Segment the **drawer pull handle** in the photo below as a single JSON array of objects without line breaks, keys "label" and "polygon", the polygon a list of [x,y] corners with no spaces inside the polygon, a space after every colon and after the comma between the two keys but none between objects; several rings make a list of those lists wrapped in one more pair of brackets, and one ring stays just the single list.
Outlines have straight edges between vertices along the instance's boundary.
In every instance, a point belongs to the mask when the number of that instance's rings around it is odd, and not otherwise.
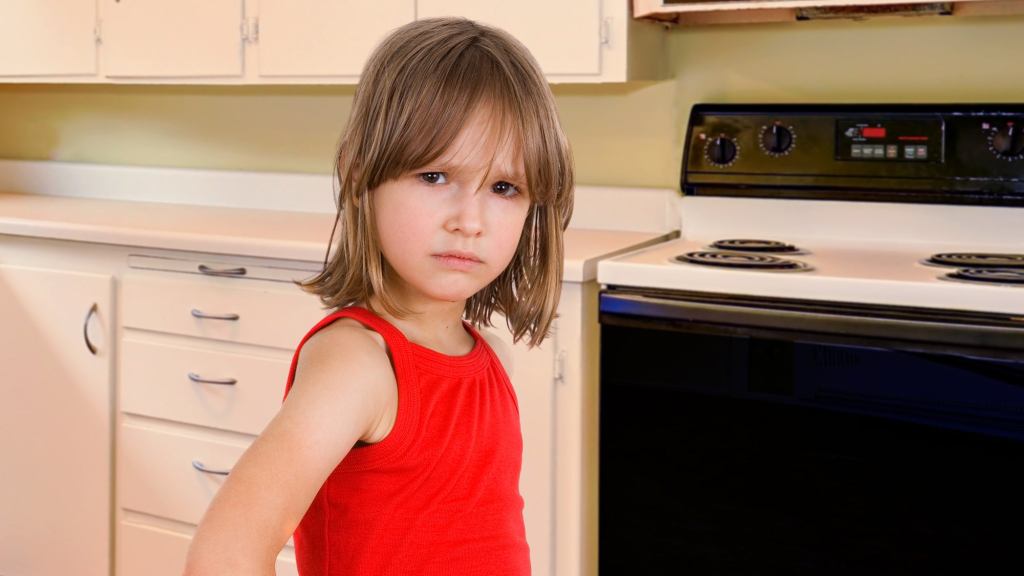
[{"label": "drawer pull handle", "polygon": [[200,383],[224,385],[235,385],[238,379],[232,378],[214,379],[204,378],[192,372],[188,372],[188,378],[193,382]]},{"label": "drawer pull handle", "polygon": [[199,471],[210,474],[222,475],[226,476],[230,474],[230,470],[219,470],[207,468],[201,461],[197,460],[193,460],[192,463],[193,468]]},{"label": "drawer pull handle", "polygon": [[191,312],[192,316],[201,319],[210,319],[234,321],[239,320],[240,316],[232,313],[228,314],[208,314],[196,309],[192,309]]},{"label": "drawer pull handle", "polygon": [[91,341],[88,332],[88,327],[91,317],[98,312],[98,307],[97,303],[93,303],[86,315],[83,325],[83,335],[87,348],[94,356],[97,355],[97,349]]},{"label": "drawer pull handle", "polygon": [[197,269],[204,274],[216,276],[243,276],[247,273],[246,268],[242,267],[223,269],[217,269],[209,267],[204,264],[200,264]]}]

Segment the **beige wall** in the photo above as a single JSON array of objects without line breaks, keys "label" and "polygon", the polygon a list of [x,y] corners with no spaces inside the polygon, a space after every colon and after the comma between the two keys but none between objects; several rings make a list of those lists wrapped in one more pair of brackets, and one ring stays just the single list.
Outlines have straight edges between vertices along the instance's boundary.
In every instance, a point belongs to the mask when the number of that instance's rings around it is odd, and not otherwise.
[{"label": "beige wall", "polygon": [[[683,125],[690,105],[699,101],[953,102],[958,101],[1024,102],[1024,76],[1019,65],[1024,28],[1024,16],[959,18],[943,17],[877,19],[863,22],[808,22],[674,29],[668,33],[670,79],[663,82],[604,86],[561,85],[554,88],[564,125],[575,149],[579,182],[600,185],[676,186]],[[297,172],[330,173],[337,139],[351,105],[353,87],[253,87],[0,84],[0,157],[96,163]]]}]

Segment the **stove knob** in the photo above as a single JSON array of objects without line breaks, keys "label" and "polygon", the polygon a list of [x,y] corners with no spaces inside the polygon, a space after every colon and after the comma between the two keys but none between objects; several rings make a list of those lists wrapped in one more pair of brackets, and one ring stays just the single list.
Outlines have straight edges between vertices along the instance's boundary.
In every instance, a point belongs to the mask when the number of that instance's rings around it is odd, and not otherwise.
[{"label": "stove knob", "polygon": [[767,153],[774,156],[786,154],[793,145],[794,136],[791,130],[776,123],[763,129],[761,137],[761,147]]},{"label": "stove knob", "polygon": [[713,164],[717,166],[726,166],[732,163],[737,157],[738,148],[734,140],[724,135],[709,140],[706,151],[707,158]]},{"label": "stove knob", "polygon": [[1007,160],[1020,160],[1024,154],[1024,134],[1021,127],[1012,122],[1008,122],[1005,127],[994,129],[989,138],[990,148],[997,157]]}]

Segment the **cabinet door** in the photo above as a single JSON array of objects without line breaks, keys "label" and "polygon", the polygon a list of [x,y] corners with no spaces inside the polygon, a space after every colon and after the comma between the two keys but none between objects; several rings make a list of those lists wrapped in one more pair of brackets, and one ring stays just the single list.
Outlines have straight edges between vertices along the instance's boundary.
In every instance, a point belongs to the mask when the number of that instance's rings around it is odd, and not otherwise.
[{"label": "cabinet door", "polygon": [[512,352],[511,366],[507,366],[518,399],[523,440],[523,461],[520,482],[520,490],[525,503],[524,516],[531,555],[532,572],[534,576],[551,576],[553,564],[554,467],[555,424],[554,401],[554,349],[553,338],[549,338],[539,347],[531,349],[521,342],[513,345],[511,334],[506,327],[504,317],[496,314],[489,332],[497,336]]},{"label": "cabinet door", "polygon": [[561,74],[600,74],[601,33],[600,28],[601,13],[599,0],[519,0],[515,2],[500,0],[417,0],[417,15],[419,19],[441,16],[462,16],[504,29],[525,44],[535,57],[546,75]]},{"label": "cabinet door", "polygon": [[183,77],[213,76],[240,77],[243,72],[242,24],[244,19],[243,0],[101,0],[103,74],[109,77]]},{"label": "cabinet door", "polygon": [[264,76],[300,76],[359,75],[371,51],[392,30],[415,19],[415,0],[259,0],[259,75]]},{"label": "cabinet door", "polygon": [[2,0],[0,4],[0,76],[61,75],[96,75],[97,50],[94,30],[97,18],[95,0]]},{"label": "cabinet door", "polygon": [[113,289],[111,276],[9,266],[0,267],[0,424],[0,574],[108,576],[110,567],[112,396],[111,370]]}]

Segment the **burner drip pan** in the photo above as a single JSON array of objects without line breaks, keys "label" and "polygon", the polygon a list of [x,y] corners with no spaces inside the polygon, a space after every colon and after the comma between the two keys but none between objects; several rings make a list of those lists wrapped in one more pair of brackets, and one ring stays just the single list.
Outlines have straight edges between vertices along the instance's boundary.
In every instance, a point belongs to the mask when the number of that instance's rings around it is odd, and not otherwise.
[{"label": "burner drip pan", "polygon": [[769,253],[801,253],[801,251],[794,245],[774,240],[752,239],[722,239],[712,243],[710,247],[716,249],[731,251],[750,252]]},{"label": "burner drip pan", "polygon": [[726,251],[694,251],[675,256],[674,260],[681,263],[688,263],[727,268],[781,271],[810,271],[812,267],[802,262],[765,255]]},{"label": "burner drip pan", "polygon": [[1024,286],[1024,268],[1019,269],[1011,268],[963,268],[947,274],[943,277],[949,279],[975,283],[985,283],[1001,285]]},{"label": "burner drip pan", "polygon": [[994,253],[938,253],[929,257],[924,263],[935,265],[975,269],[985,268],[1024,269],[1024,254]]}]

